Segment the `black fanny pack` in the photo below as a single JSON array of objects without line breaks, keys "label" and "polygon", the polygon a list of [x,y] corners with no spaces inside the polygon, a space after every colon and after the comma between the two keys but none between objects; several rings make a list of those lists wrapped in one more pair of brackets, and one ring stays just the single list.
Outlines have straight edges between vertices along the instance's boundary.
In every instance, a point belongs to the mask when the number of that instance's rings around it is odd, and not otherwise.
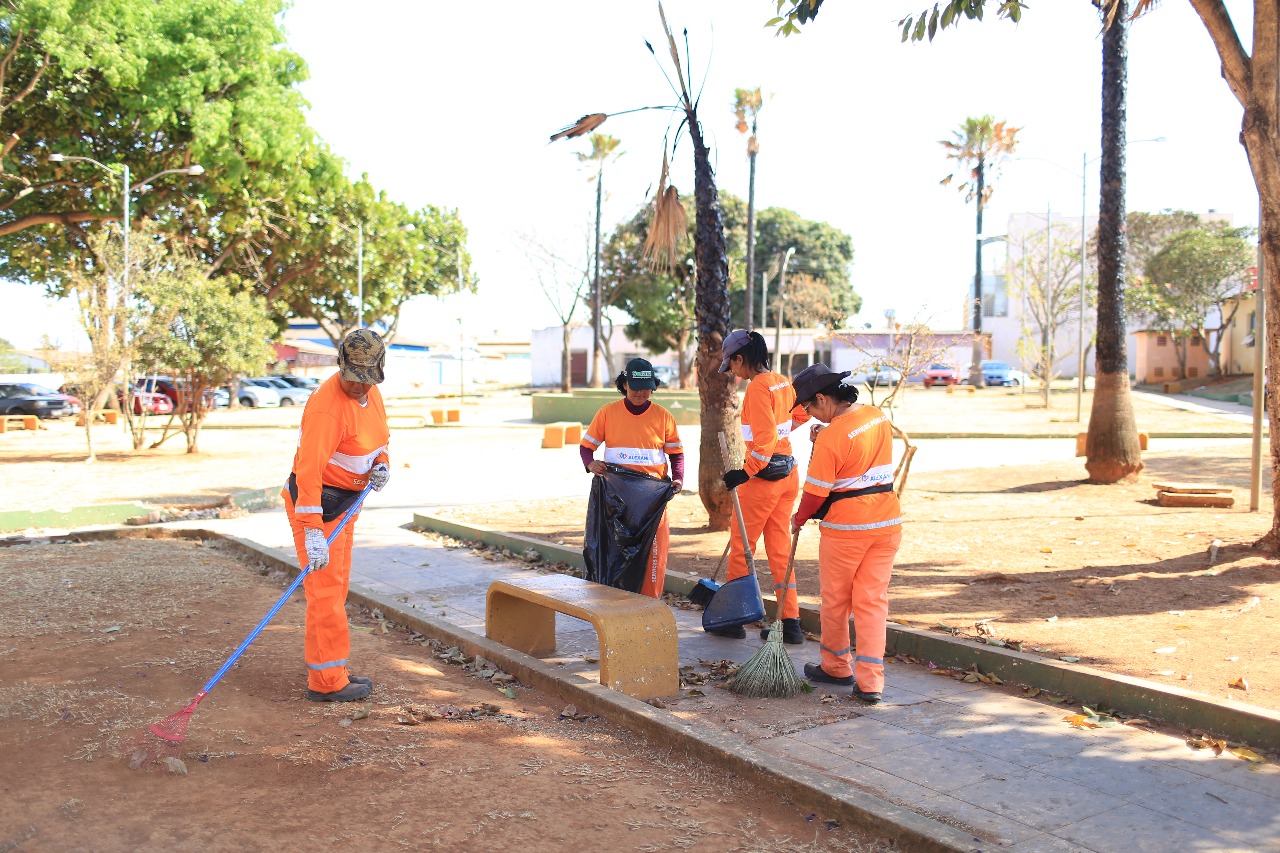
[{"label": "black fanny pack", "polygon": [[823,503],[811,518],[824,519],[830,507],[836,502],[843,499],[889,492],[893,491],[893,486],[890,482],[862,489],[831,492]]},{"label": "black fanny pack", "polygon": [[[358,498],[361,492],[325,485],[322,489],[321,502],[322,514],[322,521],[328,523],[342,516]],[[298,497],[298,491],[296,481],[296,474],[291,473],[287,482],[287,487],[291,500],[296,504]]]},{"label": "black fanny pack", "polygon": [[786,478],[795,467],[795,461],[792,456],[783,454],[773,454],[765,467],[754,476],[760,479],[768,481],[777,481]]}]

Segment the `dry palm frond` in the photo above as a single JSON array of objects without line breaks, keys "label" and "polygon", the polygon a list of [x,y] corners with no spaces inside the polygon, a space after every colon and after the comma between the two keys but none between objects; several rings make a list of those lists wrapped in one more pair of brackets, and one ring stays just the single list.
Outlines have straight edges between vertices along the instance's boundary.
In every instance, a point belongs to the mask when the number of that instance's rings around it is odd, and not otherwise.
[{"label": "dry palm frond", "polygon": [[550,141],[555,141],[562,138],[575,138],[589,133],[602,124],[608,118],[608,114],[602,113],[595,113],[583,116],[573,124],[565,127],[550,137]]},{"label": "dry palm frond", "polygon": [[642,256],[653,269],[668,270],[675,265],[677,249],[687,230],[688,220],[676,188],[667,184],[669,172],[669,162],[665,152],[657,195],[654,202],[654,214],[645,240]]},{"label": "dry palm frond", "polygon": [[666,18],[662,3],[658,2],[659,11],[664,31],[667,37],[671,56],[677,72],[677,78],[680,84],[680,95],[687,105],[689,98],[688,89],[685,83],[682,66],[678,54],[677,46]]}]

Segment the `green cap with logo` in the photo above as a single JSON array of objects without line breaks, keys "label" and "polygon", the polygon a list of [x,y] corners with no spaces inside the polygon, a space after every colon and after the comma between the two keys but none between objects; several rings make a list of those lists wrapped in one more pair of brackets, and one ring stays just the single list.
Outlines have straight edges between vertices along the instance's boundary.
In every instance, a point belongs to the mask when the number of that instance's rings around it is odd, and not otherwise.
[{"label": "green cap with logo", "polygon": [[634,358],[628,362],[624,371],[624,377],[629,387],[633,390],[651,390],[656,388],[657,382],[651,363],[647,360],[642,358]]},{"label": "green cap with logo", "polygon": [[383,383],[386,348],[382,338],[371,329],[361,328],[350,332],[340,345],[338,355],[338,362],[341,378],[351,382],[374,385]]}]

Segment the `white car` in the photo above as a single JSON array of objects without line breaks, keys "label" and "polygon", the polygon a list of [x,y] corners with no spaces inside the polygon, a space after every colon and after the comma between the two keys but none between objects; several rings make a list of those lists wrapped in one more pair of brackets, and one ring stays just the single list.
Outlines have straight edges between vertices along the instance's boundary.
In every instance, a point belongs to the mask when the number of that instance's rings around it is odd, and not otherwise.
[{"label": "white car", "polygon": [[282,404],[280,397],[274,388],[255,384],[250,381],[241,381],[237,389],[237,399],[240,405],[248,408],[271,407],[278,407]]},{"label": "white car", "polygon": [[279,377],[269,376],[246,380],[254,385],[274,389],[279,397],[279,406],[305,405],[312,392],[308,389],[298,387]]}]

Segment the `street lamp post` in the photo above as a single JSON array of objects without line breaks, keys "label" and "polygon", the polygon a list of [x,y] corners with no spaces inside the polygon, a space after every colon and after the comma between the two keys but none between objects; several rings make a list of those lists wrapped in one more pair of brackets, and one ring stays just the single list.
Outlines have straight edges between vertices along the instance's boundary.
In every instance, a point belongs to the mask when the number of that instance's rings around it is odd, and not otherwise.
[{"label": "street lamp post", "polygon": [[[357,237],[357,328],[364,328],[363,271],[363,257],[364,229],[362,221],[357,221],[355,230]],[[353,229],[348,225],[336,220],[326,220],[313,215],[308,217],[308,222],[312,224],[332,224],[350,233]],[[413,223],[406,223],[396,229],[405,232],[414,231],[416,227]]]},{"label": "street lamp post", "polygon": [[[131,173],[128,164],[121,164],[122,190],[122,241],[123,245],[122,286],[127,298],[129,291],[129,244],[131,208],[131,193],[134,188],[131,182]],[[50,153],[49,161],[56,163],[79,161],[88,162],[113,175],[117,174],[115,170],[94,158],[56,153]],[[137,188],[142,188],[157,178],[171,174],[185,174],[191,176],[197,176],[204,173],[204,168],[197,164],[185,168],[163,170],[138,183]]]},{"label": "street lamp post", "polygon": [[778,305],[777,316],[777,326],[775,330],[775,343],[774,352],[779,372],[781,372],[781,361],[780,338],[783,321],[785,284],[785,277],[786,269],[790,259],[796,251],[796,247],[790,247],[785,252],[780,266],[779,275]]}]

